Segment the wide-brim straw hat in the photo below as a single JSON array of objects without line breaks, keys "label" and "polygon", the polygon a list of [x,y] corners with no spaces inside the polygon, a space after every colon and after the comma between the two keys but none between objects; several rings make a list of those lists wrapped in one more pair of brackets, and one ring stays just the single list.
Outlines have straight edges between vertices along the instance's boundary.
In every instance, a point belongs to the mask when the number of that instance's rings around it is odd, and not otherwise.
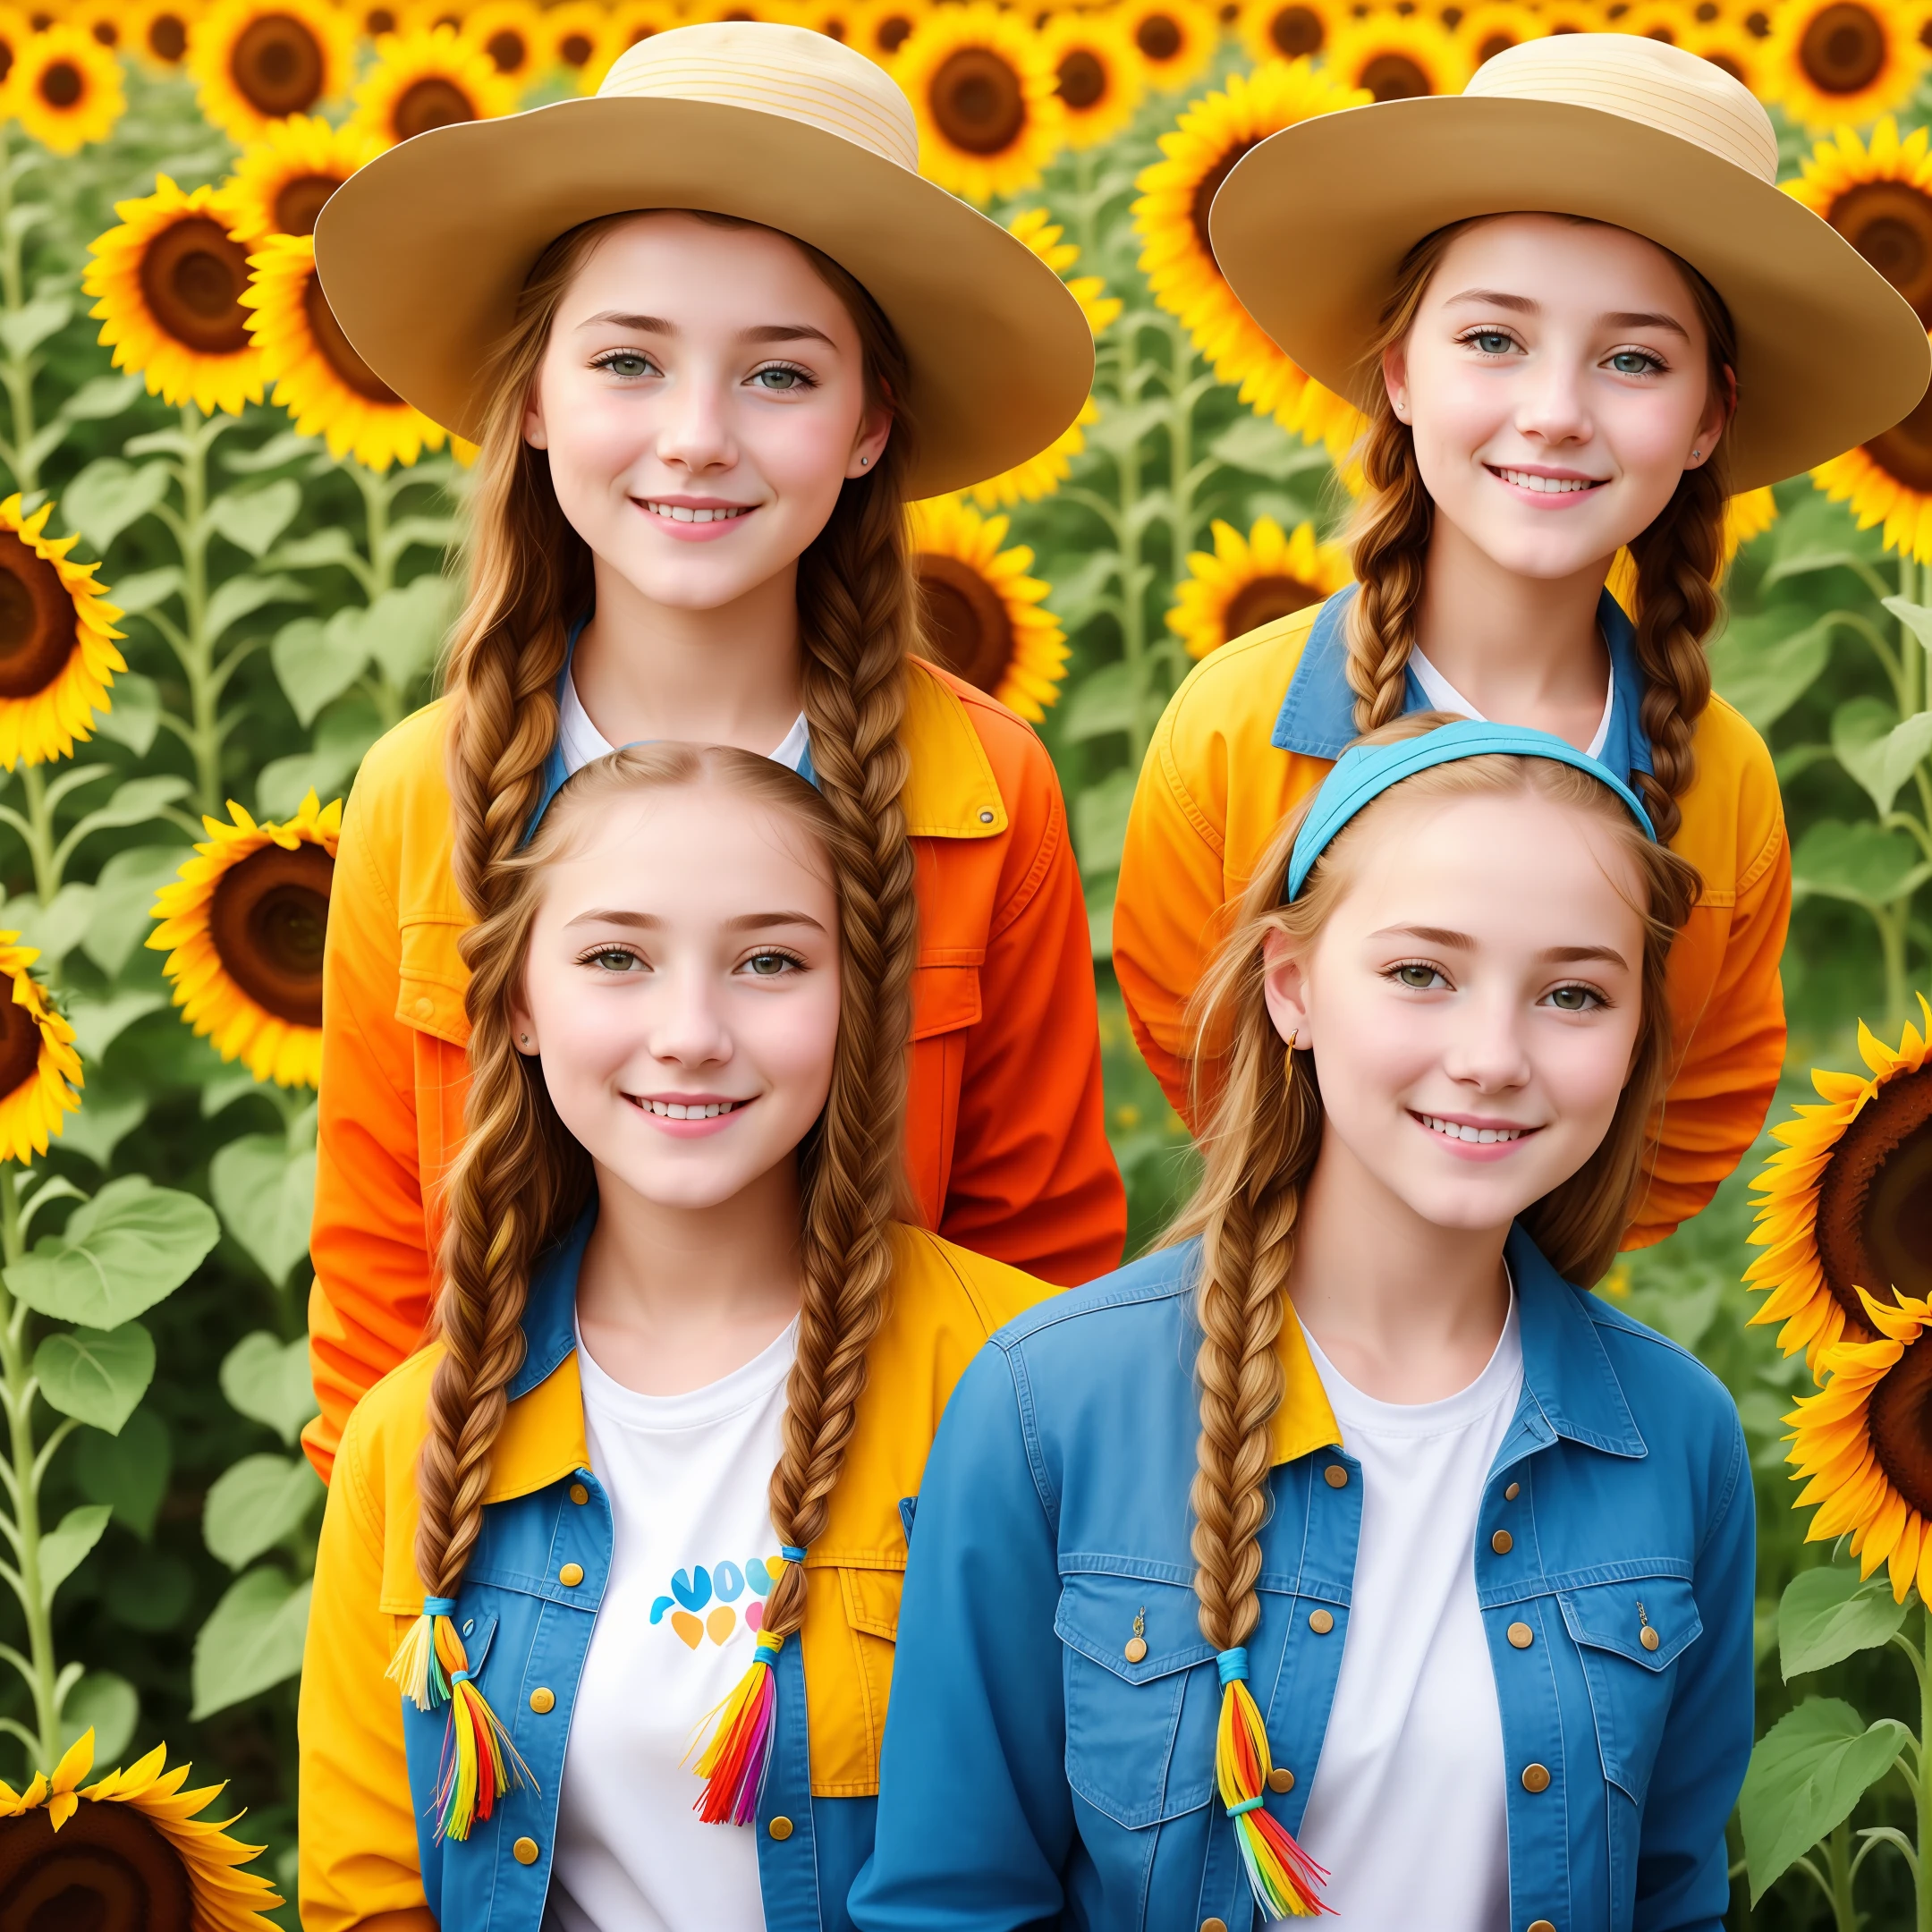
[{"label": "wide-brim straw hat", "polygon": [[1741,491],[1792,476],[1887,430],[1913,411],[1932,378],[1932,344],[1910,305],[1830,225],[1776,188],[1777,142],[1765,110],[1743,86],[1704,58],[1647,37],[1574,34],[1523,43],[1486,62],[1461,96],[1424,97],[1343,110],[1288,127],[1256,146],[1232,169],[1211,207],[1214,255],[1234,293],[1284,352],[1328,387],[1366,407],[1382,375],[1363,363],[1404,256],[1432,232],[1465,218],[1522,211],[1572,215],[1614,225],[1663,245],[1696,268],[1724,299],[1737,334],[1738,411],[1728,431],[1731,486]]},{"label": "wide-brim straw hat", "polygon": [[780,230],[819,250],[862,284],[896,330],[911,367],[908,411],[918,444],[911,494],[928,496],[987,479],[1038,453],[1071,425],[1088,396],[1094,366],[1091,334],[1078,304],[1051,269],[1005,230],[919,175],[917,127],[906,96],[866,56],[814,31],[771,23],[716,22],[670,30],[635,45],[615,62],[595,96],[423,132],[370,161],[330,197],[316,229],[318,274],[329,305],[357,352],[385,383],[428,417],[472,442],[483,434],[484,375],[530,269],[549,242],[584,221],[621,211],[682,208],[725,214]]}]

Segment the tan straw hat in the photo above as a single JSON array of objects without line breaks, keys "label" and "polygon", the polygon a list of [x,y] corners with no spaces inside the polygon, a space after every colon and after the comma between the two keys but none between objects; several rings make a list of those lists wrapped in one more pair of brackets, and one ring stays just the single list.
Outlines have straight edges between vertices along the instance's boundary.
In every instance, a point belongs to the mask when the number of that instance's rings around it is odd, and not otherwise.
[{"label": "tan straw hat", "polygon": [[632,209],[685,208],[727,214],[778,229],[818,249],[861,282],[896,329],[911,367],[909,412],[919,439],[912,494],[931,496],[989,478],[1046,447],[1073,419],[1089,393],[1092,337],[1078,304],[1052,270],[1004,229],[919,175],[916,125],[908,99],[872,61],[822,34],[774,23],[720,22],[671,30],[638,43],[615,62],[596,96],[424,132],[371,160],[330,198],[315,231],[318,274],[329,304],[354,347],[384,382],[432,419],[473,441],[482,433],[480,376],[532,266],[552,239],[589,218]]},{"label": "tan straw hat", "polygon": [[1777,143],[1765,110],[1744,87],[1705,59],[1647,37],[1575,34],[1523,43],[1485,63],[1461,96],[1419,97],[1346,109],[1293,125],[1260,143],[1234,166],[1214,201],[1209,223],[1215,256],[1235,294],[1283,351],[1327,386],[1363,402],[1381,376],[1361,363],[1406,251],[1436,229],[1470,216],[1530,211],[1581,216],[1620,226],[1667,247],[1704,275],[1727,303],[1738,336],[1738,415],[1730,431],[1732,486],[1740,491],[1792,475],[1889,429],[1914,409],[1932,377],[1932,345],[1909,304],[1833,228],[1776,187]]}]

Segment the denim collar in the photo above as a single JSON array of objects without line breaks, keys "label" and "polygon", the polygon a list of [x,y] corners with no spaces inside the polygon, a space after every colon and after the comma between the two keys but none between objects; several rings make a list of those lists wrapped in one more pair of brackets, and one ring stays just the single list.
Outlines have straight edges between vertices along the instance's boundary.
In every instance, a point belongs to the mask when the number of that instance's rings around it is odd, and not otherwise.
[{"label": "denim collar", "polygon": [[521,1325],[525,1339],[525,1357],[506,1391],[507,1399],[513,1402],[546,1381],[577,1347],[575,1314],[577,1284],[588,1241],[597,1218],[597,1203],[593,1197],[565,1236],[540,1254],[532,1269]]},{"label": "denim collar", "polygon": [[1524,1395],[1518,1421],[1537,1411],[1555,1435],[1616,1455],[1640,1458],[1648,1453],[1600,1336],[1585,1292],[1560,1276],[1519,1224],[1511,1230],[1504,1250],[1516,1292],[1523,1363]]},{"label": "denim collar", "polygon": [[[1271,741],[1275,749],[1332,761],[1357,737],[1352,713],[1354,698],[1346,680],[1345,613],[1358,589],[1352,584],[1327,599],[1314,621],[1277,716]],[[1611,723],[1599,760],[1620,777],[1653,771],[1651,745],[1640,720],[1644,682],[1636,657],[1634,627],[1616,600],[1606,589],[1599,597],[1598,623],[1611,657],[1613,693]],[[1406,675],[1404,714],[1431,708],[1411,669]]]}]

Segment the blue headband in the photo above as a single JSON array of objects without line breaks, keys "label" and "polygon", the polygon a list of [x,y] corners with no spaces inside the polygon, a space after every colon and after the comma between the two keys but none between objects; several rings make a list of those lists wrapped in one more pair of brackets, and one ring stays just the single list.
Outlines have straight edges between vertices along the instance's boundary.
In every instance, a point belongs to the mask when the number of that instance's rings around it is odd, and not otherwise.
[{"label": "blue headband", "polygon": [[1466,718],[1398,741],[1370,745],[1356,744],[1343,752],[1319,789],[1292,849],[1284,896],[1290,902],[1299,894],[1314,866],[1338,833],[1367,805],[1399,782],[1433,767],[1487,755],[1535,757],[1570,766],[1596,778],[1624,804],[1648,837],[1656,840],[1655,827],[1636,793],[1595,758],[1555,735],[1530,728]]}]

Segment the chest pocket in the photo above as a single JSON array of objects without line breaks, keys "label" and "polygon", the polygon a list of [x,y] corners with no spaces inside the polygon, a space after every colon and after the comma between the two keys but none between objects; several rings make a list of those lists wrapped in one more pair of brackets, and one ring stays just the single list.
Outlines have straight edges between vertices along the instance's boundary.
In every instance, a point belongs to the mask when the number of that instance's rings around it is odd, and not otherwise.
[{"label": "chest pocket", "polygon": [[1690,1581],[1680,1576],[1651,1575],[1558,1592],[1558,1600],[1568,1633],[1576,1644],[1591,1699],[1606,1778],[1640,1805],[1645,1797],[1674,1692],[1675,1663],[1701,1634],[1701,1624]]},{"label": "chest pocket", "polygon": [[1064,1576],[1055,1626],[1063,1648],[1067,1778],[1075,1793],[1119,1826],[1137,1830],[1201,1807],[1213,1791],[1216,1679],[1198,1667],[1213,1660],[1214,1651],[1199,1634],[1195,1595],[1190,1588],[1124,1575],[1081,1572]]},{"label": "chest pocket", "polygon": [[811,1789],[819,1797],[871,1796],[877,1792],[879,1758],[891,1687],[903,1572],[899,1567],[840,1560],[808,1569],[808,1611],[803,1641],[808,1692]]},{"label": "chest pocket", "polygon": [[399,931],[399,984],[395,1018],[404,1025],[461,1047],[467,1044],[470,1030],[463,1000],[469,977],[457,951],[457,943],[467,925],[464,920],[439,917],[405,920]]}]

